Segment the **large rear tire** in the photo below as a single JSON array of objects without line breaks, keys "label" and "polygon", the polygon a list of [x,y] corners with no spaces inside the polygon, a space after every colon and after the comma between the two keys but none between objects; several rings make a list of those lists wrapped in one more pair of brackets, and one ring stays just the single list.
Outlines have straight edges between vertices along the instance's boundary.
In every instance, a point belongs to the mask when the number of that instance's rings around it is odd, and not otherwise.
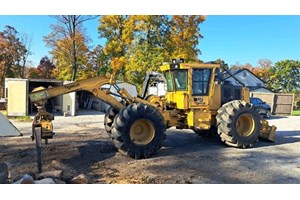
[{"label": "large rear tire", "polygon": [[111,132],[113,124],[114,119],[115,117],[118,113],[118,112],[115,108],[111,107],[110,106],[106,113],[104,119],[104,126],[106,131],[110,137],[112,137],[112,133]]},{"label": "large rear tire", "polygon": [[225,104],[218,110],[218,114],[216,117],[217,121],[218,133],[221,138],[223,142],[230,146],[242,148],[252,147],[258,140],[261,128],[260,117],[253,106],[254,105],[238,100],[234,100],[236,101],[231,101]]},{"label": "large rear tire", "polygon": [[146,158],[156,153],[162,146],[163,142],[165,138],[165,126],[164,119],[158,110],[151,106],[141,103],[136,104],[132,104],[120,111],[119,115],[115,117],[114,121],[114,125],[112,129],[112,136],[114,144],[119,151],[124,154],[136,159]]}]

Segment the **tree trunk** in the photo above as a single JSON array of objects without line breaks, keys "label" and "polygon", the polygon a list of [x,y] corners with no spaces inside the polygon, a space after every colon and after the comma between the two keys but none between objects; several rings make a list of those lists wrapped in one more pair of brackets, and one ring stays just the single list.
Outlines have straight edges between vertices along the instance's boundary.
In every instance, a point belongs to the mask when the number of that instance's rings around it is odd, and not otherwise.
[{"label": "tree trunk", "polygon": [[76,45],[75,37],[76,35],[76,24],[75,17],[74,15],[74,20],[72,22],[72,27],[73,31],[72,36],[72,40],[73,56],[72,71],[72,80],[70,81],[74,81],[76,80],[77,68],[77,60]]},{"label": "tree trunk", "polygon": [[73,56],[72,71],[72,81],[75,81],[76,80],[77,68],[77,57],[76,53],[75,38],[73,41]]}]

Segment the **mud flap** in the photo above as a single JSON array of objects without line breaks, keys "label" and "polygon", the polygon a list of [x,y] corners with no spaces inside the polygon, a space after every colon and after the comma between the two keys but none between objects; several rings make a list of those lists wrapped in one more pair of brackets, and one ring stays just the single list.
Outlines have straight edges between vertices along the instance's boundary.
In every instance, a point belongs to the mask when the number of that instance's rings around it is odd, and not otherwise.
[{"label": "mud flap", "polygon": [[261,120],[262,127],[261,128],[259,138],[273,142],[275,142],[275,132],[277,128],[277,127],[273,125],[271,126],[269,126],[268,121],[264,120]]}]

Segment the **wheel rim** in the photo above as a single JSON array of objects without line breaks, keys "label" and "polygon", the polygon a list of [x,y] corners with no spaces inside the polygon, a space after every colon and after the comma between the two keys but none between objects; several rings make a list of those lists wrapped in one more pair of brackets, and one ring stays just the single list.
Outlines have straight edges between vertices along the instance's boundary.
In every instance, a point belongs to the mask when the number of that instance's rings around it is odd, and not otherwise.
[{"label": "wheel rim", "polygon": [[150,143],[153,139],[155,135],[155,129],[153,124],[150,120],[144,119],[137,119],[132,125],[130,129],[130,137],[132,142],[138,145],[146,145]]},{"label": "wheel rim", "polygon": [[240,115],[237,120],[236,127],[237,131],[239,135],[247,137],[251,135],[254,130],[255,126],[255,123],[253,117],[249,113],[245,113],[241,115]]}]

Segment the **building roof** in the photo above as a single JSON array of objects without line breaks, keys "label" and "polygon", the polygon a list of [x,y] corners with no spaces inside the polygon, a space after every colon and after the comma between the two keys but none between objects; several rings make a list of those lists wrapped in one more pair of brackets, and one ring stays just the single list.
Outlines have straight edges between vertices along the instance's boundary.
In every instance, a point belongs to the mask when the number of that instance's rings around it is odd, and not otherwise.
[{"label": "building roof", "polygon": [[[232,76],[230,76],[230,75],[227,71],[223,71],[223,72],[219,74],[220,79],[224,80]],[[234,75],[240,72],[241,71],[243,70],[240,69],[229,69],[231,70],[227,70],[233,75]]]},{"label": "building roof", "polygon": [[[233,75],[235,75],[242,72],[246,70],[248,72],[254,76],[258,79],[262,81],[264,83],[266,82],[260,78],[253,73],[249,70],[246,68],[242,68],[244,69],[229,69],[228,71]],[[231,77],[231,76],[228,72],[224,71],[222,73],[217,76],[222,80],[225,80]]]}]

